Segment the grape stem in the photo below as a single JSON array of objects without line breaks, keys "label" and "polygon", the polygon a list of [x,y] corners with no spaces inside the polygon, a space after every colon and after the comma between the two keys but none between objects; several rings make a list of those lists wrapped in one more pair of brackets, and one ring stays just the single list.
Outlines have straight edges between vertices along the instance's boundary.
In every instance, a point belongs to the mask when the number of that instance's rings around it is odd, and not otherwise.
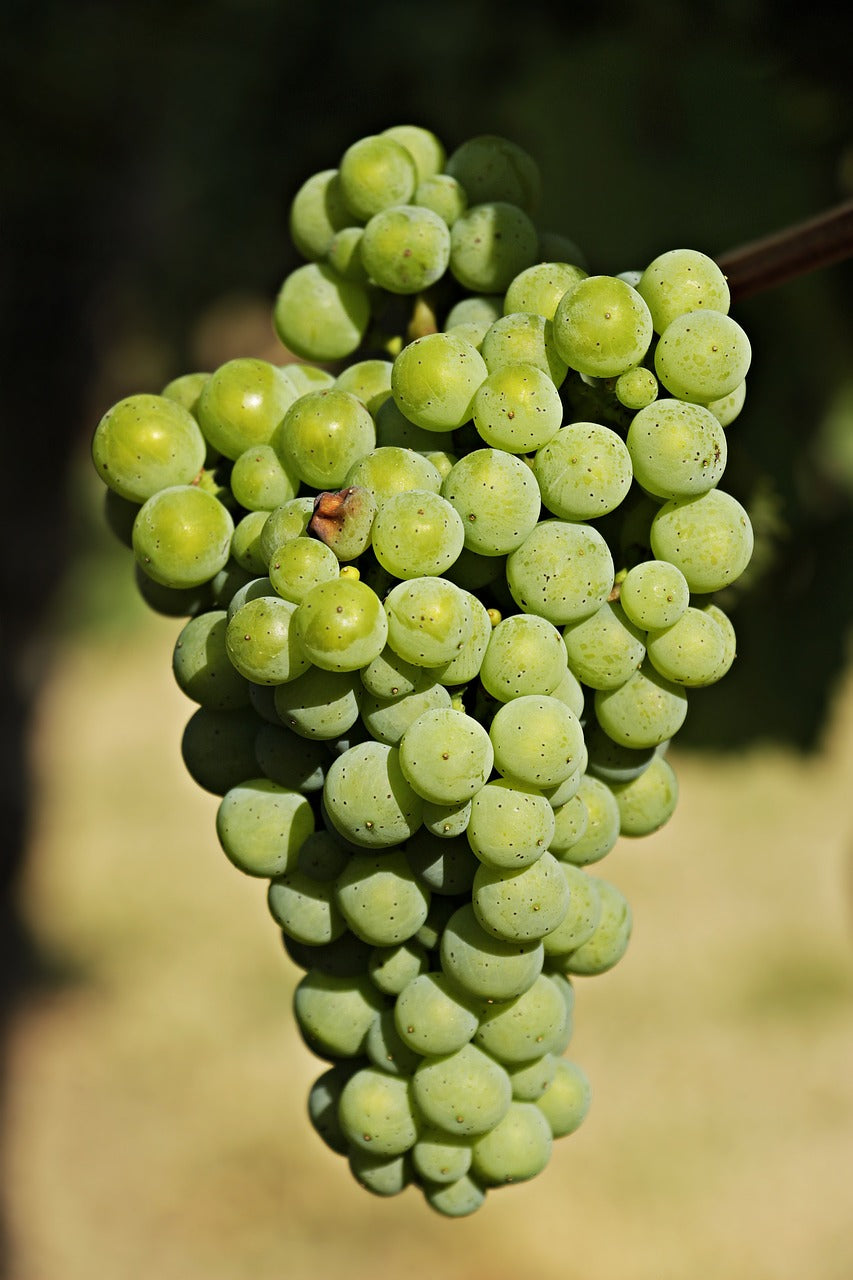
[{"label": "grape stem", "polygon": [[752,295],[785,283],[799,276],[853,257],[853,200],[848,200],[813,217],[729,251],[717,257],[717,263],[727,277],[732,298],[739,302]]}]

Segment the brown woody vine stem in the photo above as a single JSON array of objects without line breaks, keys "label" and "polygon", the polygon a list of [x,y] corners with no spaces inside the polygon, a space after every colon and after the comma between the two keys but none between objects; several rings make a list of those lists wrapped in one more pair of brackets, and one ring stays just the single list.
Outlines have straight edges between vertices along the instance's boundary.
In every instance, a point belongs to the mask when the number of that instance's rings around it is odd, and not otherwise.
[{"label": "brown woody vine stem", "polygon": [[818,269],[838,263],[853,256],[853,200],[848,200],[813,217],[724,253],[717,258],[717,263],[727,277],[733,300],[739,302],[755,294],[782,284]]}]

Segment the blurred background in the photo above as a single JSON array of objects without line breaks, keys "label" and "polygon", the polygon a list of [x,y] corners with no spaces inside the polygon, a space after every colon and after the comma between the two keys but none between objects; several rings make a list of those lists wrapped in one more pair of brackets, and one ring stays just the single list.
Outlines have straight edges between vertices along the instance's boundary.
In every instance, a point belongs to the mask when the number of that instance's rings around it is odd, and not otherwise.
[{"label": "blurred background", "polygon": [[0,291],[5,432],[0,679],[2,854],[3,1195],[0,1272],[17,1280],[69,1280],[96,1275],[217,1280],[389,1272],[498,1280],[535,1268],[542,1277],[846,1280],[853,1271],[849,1189],[853,1182],[853,800],[853,696],[848,665],[853,583],[853,266],[848,262],[758,295],[735,308],[755,350],[746,408],[730,429],[726,487],[748,507],[758,535],[755,562],[726,603],[739,633],[739,660],[719,688],[696,692],[674,759],[683,797],[669,827],[643,842],[620,841],[604,872],[632,899],[637,933],[621,966],[580,986],[573,1055],[593,1079],[594,1106],[581,1132],[557,1145],[551,1168],[532,1183],[499,1193],[473,1219],[450,1224],[431,1215],[411,1192],[389,1203],[370,1198],[308,1128],[303,1099],[320,1068],[294,1034],[288,1000],[298,973],[280,952],[261,891],[224,861],[212,830],[216,804],[183,774],[177,743],[192,707],[172,683],[169,657],[180,623],[149,613],[135,594],[128,554],[107,534],[88,448],[98,418],[115,400],[238,355],[283,356],[270,328],[270,301],[296,258],[287,236],[287,205],[308,174],[334,165],[352,140],[396,123],[422,123],[452,148],[476,133],[504,133],[533,152],[544,175],[541,223],[578,241],[594,271],[619,272],[685,244],[716,255],[853,196],[852,16],[818,0],[803,12],[755,0],[713,6],[653,0],[555,16],[545,4],[378,4],[347,14],[280,0],[90,3],[10,0],[0,19]]}]

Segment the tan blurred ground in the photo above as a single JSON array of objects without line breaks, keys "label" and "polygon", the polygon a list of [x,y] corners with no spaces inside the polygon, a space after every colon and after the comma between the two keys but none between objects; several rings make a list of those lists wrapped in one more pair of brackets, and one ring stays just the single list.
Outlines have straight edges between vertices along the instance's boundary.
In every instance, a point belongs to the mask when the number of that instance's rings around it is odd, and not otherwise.
[{"label": "tan blurred ground", "polygon": [[579,981],[573,1056],[594,1082],[594,1107],[581,1131],[557,1144],[550,1168],[533,1182],[494,1193],[475,1217],[454,1223],[433,1215],[414,1190],[384,1202],[357,1188],[342,1161],[324,1148],[305,1119],[305,1092],[321,1069],[294,1033],[288,998],[298,974],[282,954],[261,885],[242,877],[222,856],[212,828],[216,804],[182,773],[177,741],[192,707],[172,683],[169,654],[180,623],[150,616],[133,636],[68,647],[44,694],[35,747],[40,786],[25,909],[45,949],[69,976],[24,1013],[12,1042],[4,1180],[14,1234],[13,1280],[307,1280],[325,1276],[507,1280],[532,1274],[543,1280],[848,1280],[853,1273],[853,689],[841,698],[830,738],[819,759],[803,760],[770,749],[723,762],[673,756],[683,790],[679,809],[667,829],[641,842],[623,842],[598,869],[628,893],[635,910],[635,936],[623,962],[606,976]]}]

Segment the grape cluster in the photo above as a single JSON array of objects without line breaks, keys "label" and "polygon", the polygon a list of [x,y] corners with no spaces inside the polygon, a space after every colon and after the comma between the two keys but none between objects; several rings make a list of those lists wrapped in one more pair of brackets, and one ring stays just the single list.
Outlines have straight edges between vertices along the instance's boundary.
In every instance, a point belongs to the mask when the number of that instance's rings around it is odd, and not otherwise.
[{"label": "grape cluster", "polygon": [[591,871],[620,837],[653,833],[673,814],[678,786],[665,750],[687,715],[687,690],[719,681],[735,658],[735,631],[714,596],[742,573],[752,553],[751,522],[738,500],[718,487],[726,462],[726,430],[743,405],[750,343],[730,315],[727,282],[713,260],[694,250],[665,251],[641,272],[591,276],[573,242],[536,228],[539,170],[527,152],[503,137],[473,137],[450,155],[427,129],[403,125],[353,143],[335,167],[308,178],[291,204],[291,238],[307,261],[287,276],[274,306],[274,327],[299,361],[280,366],[249,357],[175,379],[158,395],[132,395],[108,410],[94,433],[93,460],[107,487],[107,520],[133,549],[140,592],[155,610],[185,619],[172,655],[176,683],[197,705],[181,740],[184,763],[197,784],[221,797],[215,825],[224,853],[240,871],[269,881],[268,905],[290,959],[305,972],[295,991],[294,1013],[305,1044],[328,1064],[309,1095],[311,1123],[369,1191],[388,1196],[415,1182],[436,1211],[453,1216],[475,1211],[490,1188],[532,1177],[547,1164],[554,1139],[576,1130],[591,1098],[584,1070],[564,1056],[572,1033],[574,978],[609,971],[628,946],[632,911],[620,890]]}]

